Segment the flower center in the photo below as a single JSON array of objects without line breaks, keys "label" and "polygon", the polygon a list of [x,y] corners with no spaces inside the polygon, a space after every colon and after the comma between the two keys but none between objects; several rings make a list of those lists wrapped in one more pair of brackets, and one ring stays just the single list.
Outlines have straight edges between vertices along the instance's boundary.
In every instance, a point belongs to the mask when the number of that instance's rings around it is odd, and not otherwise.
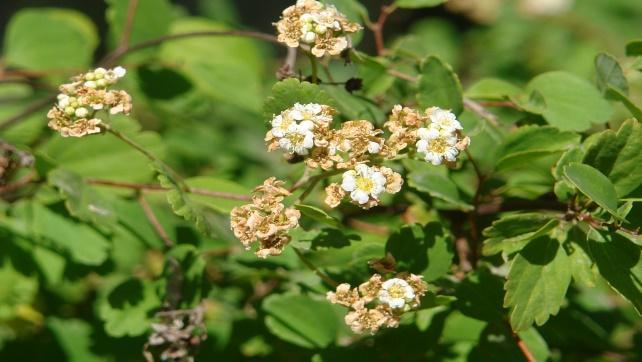
[{"label": "flower center", "polygon": [[428,144],[428,149],[433,152],[440,154],[445,152],[449,146],[445,139],[446,138],[440,137],[433,140],[431,140],[429,146]]},{"label": "flower center", "polygon": [[361,190],[366,192],[370,192],[374,187],[374,183],[372,179],[364,177],[359,177],[357,178],[356,179],[356,184],[357,188]]},{"label": "flower center", "polygon": [[298,133],[292,133],[286,136],[293,144],[300,144],[304,141],[305,135]]},{"label": "flower center", "polygon": [[388,294],[393,298],[396,299],[400,298],[404,298],[406,294],[405,288],[401,285],[397,284],[393,284],[388,290]]}]

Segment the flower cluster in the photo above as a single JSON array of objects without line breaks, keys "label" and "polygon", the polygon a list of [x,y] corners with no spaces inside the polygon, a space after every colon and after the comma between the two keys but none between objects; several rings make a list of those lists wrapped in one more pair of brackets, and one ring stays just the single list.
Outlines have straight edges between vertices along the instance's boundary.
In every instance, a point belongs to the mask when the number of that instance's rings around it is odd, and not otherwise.
[{"label": "flower cluster", "polygon": [[427,285],[420,276],[412,274],[401,274],[396,277],[383,281],[380,274],[374,274],[368,281],[355,288],[346,283],[341,284],[337,287],[335,292],[327,292],[327,298],[331,303],[345,306],[351,309],[345,317],[346,324],[356,333],[369,332],[373,334],[383,327],[393,328],[398,326],[401,315],[406,312],[418,307],[421,299],[427,291]]},{"label": "flower cluster", "polygon": [[97,68],[90,72],[76,76],[72,79],[71,83],[64,84],[59,87],[60,93],[57,97],[57,102],[48,113],[49,127],[59,132],[64,137],[81,137],[88,134],[92,134],[101,132],[102,119],[98,117],[97,113],[102,110],[108,111],[110,114],[129,113],[131,109],[131,96],[123,90],[109,90],[108,87],[117,83],[126,73],[125,69],[121,67],[111,69]]},{"label": "flower cluster", "polygon": [[347,34],[357,32],[363,28],[358,24],[352,23],[332,5],[327,5],[315,0],[298,0],[296,4],[284,9],[280,20],[275,24],[278,32],[278,41],[284,43],[290,47],[297,48],[302,43],[311,47],[311,53],[318,58],[327,55],[338,55],[351,45]]},{"label": "flower cluster", "polygon": [[267,142],[269,151],[281,148],[291,155],[307,155],[314,146],[320,147],[324,147],[328,145],[327,134],[332,120],[332,116],[335,111],[332,107],[312,103],[310,104],[297,104],[273,118],[271,123],[272,129],[266,134],[265,141]]},{"label": "flower cluster", "polygon": [[183,310],[167,312],[163,317],[161,323],[152,323],[151,328],[153,332],[149,337],[144,353],[148,360],[153,360],[153,355],[151,354],[150,347],[158,350],[162,361],[181,361],[190,362],[194,360],[192,356],[193,349],[207,339],[207,334],[205,329],[202,306],[191,310]]},{"label": "flower cluster", "polygon": [[259,245],[256,255],[262,258],[272,255],[280,255],[290,240],[288,230],[296,228],[301,214],[297,209],[290,207],[286,208],[282,202],[285,197],[291,195],[289,191],[282,187],[283,183],[272,176],[261,185],[255,188],[252,194],[252,203],[234,208],[231,213],[231,227],[235,235],[243,244],[248,251],[251,247],[252,242],[258,241]]},{"label": "flower cluster", "polygon": [[326,198],[325,202],[331,207],[336,207],[348,193],[352,203],[366,209],[378,205],[379,201],[379,196],[384,192],[392,194],[399,192],[403,183],[401,175],[386,167],[369,166],[364,164],[359,164],[352,170],[346,171],[343,175],[342,184],[333,183],[326,187]]},{"label": "flower cluster", "polygon": [[454,114],[448,111],[437,108],[431,108],[426,111],[431,122],[427,126],[417,129],[417,135],[419,139],[416,144],[417,152],[423,155],[425,160],[436,166],[444,162],[455,162],[459,152],[466,149],[470,141],[467,137],[461,137],[460,131],[462,127]]}]

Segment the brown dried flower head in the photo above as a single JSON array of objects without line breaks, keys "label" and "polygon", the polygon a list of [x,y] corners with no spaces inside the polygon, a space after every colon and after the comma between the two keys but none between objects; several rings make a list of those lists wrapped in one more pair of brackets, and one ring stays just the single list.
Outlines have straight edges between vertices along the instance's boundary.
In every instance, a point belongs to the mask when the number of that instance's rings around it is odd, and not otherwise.
[{"label": "brown dried flower head", "polygon": [[81,137],[89,134],[100,133],[103,122],[98,113],[102,111],[107,111],[111,114],[123,113],[128,115],[131,110],[131,96],[123,90],[108,90],[109,86],[116,84],[118,80],[124,76],[126,72],[121,66],[111,69],[97,68],[90,72],[73,77],[71,83],[64,84],[59,87],[60,93],[57,97],[57,102],[50,110],[47,115],[49,121],[48,126],[58,132],[64,137]]},{"label": "brown dried flower head", "polygon": [[254,242],[258,242],[259,246],[256,255],[262,258],[272,255],[280,255],[291,238],[286,234],[289,230],[297,227],[300,213],[297,209],[290,207],[286,208],[282,203],[283,199],[291,193],[283,187],[283,182],[271,177],[261,185],[255,188],[252,194],[252,203],[234,208],[231,212],[231,227],[235,235],[248,251]]},{"label": "brown dried flower head", "polygon": [[420,305],[420,300],[425,294],[427,290],[427,285],[420,276],[404,273],[384,281],[380,274],[375,274],[366,282],[362,284],[357,288],[351,288],[349,284],[345,283],[338,286],[335,292],[327,292],[327,299],[334,304],[339,304],[347,307],[351,310],[345,316],[345,323],[356,333],[368,332],[374,335],[381,327],[393,328],[398,326],[402,314],[416,308]]},{"label": "brown dried flower head", "polygon": [[296,4],[284,9],[280,20],[275,24],[278,32],[278,41],[284,43],[290,47],[298,47],[302,44],[308,45],[312,54],[317,57],[322,57],[326,55],[338,55],[351,45],[348,34],[356,32],[362,29],[361,25],[351,22],[332,5],[327,5],[315,0],[298,0]]},{"label": "brown dried flower head", "polygon": [[402,177],[391,169],[383,166],[369,166],[365,164],[357,164],[354,169],[349,170],[343,173],[341,184],[333,183],[326,187],[326,204],[331,207],[336,207],[345,196],[349,195],[352,203],[366,209],[370,208],[379,204],[379,196],[384,192],[393,194],[399,192],[403,183]]}]

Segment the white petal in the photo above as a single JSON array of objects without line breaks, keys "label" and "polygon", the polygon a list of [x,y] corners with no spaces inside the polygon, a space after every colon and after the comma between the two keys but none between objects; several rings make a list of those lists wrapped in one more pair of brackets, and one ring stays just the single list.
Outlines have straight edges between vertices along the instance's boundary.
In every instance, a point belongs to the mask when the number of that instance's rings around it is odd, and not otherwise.
[{"label": "white petal", "polygon": [[388,303],[391,308],[396,309],[402,308],[405,304],[405,300],[400,298],[389,299]]},{"label": "white petal", "polygon": [[117,77],[119,78],[123,77],[126,73],[126,69],[120,66],[118,66],[112,70],[114,71],[114,72]]},{"label": "white petal", "polygon": [[360,204],[364,204],[367,203],[369,199],[369,195],[365,192],[361,190],[357,189],[351,192],[351,197],[352,199]]},{"label": "white petal", "polygon": [[313,133],[311,132],[307,132],[303,141],[303,142],[302,146],[309,149],[310,147],[311,149],[314,145],[314,142]]},{"label": "white petal", "polygon": [[299,121],[304,119],[302,112],[298,110],[295,109],[291,111],[290,110],[289,114],[291,118]]},{"label": "white petal", "polygon": [[365,177],[367,177],[371,175],[370,167],[364,164],[358,164],[355,168],[356,172],[361,175]]},{"label": "white petal", "polygon": [[426,153],[427,151],[428,141],[422,139],[418,141],[417,140],[416,147],[418,152],[422,153]]},{"label": "white petal", "polygon": [[376,154],[379,153],[380,149],[381,148],[379,144],[375,142],[369,142],[368,147],[368,152],[372,154]]},{"label": "white petal", "polygon": [[341,187],[346,191],[350,192],[355,190],[356,188],[356,180],[354,176],[344,174],[342,183]]},{"label": "white petal", "polygon": [[308,131],[310,131],[314,129],[314,124],[313,122],[308,120],[304,120],[299,124],[299,128]]}]

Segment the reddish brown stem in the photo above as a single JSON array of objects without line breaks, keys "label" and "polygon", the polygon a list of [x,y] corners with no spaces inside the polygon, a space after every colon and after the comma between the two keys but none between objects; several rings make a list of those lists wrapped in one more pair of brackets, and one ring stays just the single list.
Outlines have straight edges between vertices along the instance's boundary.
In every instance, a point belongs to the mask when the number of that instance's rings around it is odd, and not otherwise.
[{"label": "reddish brown stem", "polygon": [[[107,180],[89,179],[86,182],[93,185],[138,190],[163,191],[169,191],[169,189],[157,184],[149,184],[133,183]],[[228,193],[198,188],[190,188],[186,191],[193,194],[241,201],[248,201],[251,199],[248,195]]]},{"label": "reddish brown stem", "polygon": [[391,4],[393,5],[382,6],[380,14],[378,19],[376,23],[368,25],[372,31],[374,35],[375,43],[376,47],[377,55],[381,56],[385,54],[386,49],[385,48],[383,32],[384,26],[390,14],[391,14],[397,9],[397,5]]},{"label": "reddish brown stem", "polygon": [[516,343],[518,348],[519,348],[527,362],[536,362],[536,360],[526,344],[519,336],[516,332],[512,331],[511,327],[512,335]]},{"label": "reddish brown stem", "polygon": [[162,240],[164,244],[167,249],[171,248],[174,244],[160,223],[146,199],[144,197],[144,192],[140,192],[138,198],[138,202],[145,214],[148,220],[156,232]]}]

